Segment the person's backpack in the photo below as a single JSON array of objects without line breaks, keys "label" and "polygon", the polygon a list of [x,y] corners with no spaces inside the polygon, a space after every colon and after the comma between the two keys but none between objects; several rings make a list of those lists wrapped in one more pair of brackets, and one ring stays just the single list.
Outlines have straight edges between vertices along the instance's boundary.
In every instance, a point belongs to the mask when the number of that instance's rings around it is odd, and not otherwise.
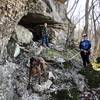
[{"label": "person's backpack", "polygon": [[90,49],[91,45],[90,41],[88,40],[85,40],[81,41],[81,49],[86,50]]}]

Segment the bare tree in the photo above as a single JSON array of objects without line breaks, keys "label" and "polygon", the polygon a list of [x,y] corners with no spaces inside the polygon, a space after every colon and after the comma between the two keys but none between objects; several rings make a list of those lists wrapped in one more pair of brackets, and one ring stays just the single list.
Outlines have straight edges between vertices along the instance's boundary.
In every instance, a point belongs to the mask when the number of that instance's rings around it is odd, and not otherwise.
[{"label": "bare tree", "polygon": [[100,6],[100,0],[98,0],[99,4],[99,8]]},{"label": "bare tree", "polygon": [[66,14],[67,12],[67,11],[69,3],[70,0],[67,0],[65,4],[66,6]]},{"label": "bare tree", "polygon": [[74,8],[70,18],[72,18],[75,11],[78,5],[79,0],[77,0]]},{"label": "bare tree", "polygon": [[[93,0],[92,1],[92,6],[93,4],[92,10],[92,15],[93,25],[94,29],[93,27],[94,33],[94,46],[93,51],[96,57],[98,56],[99,53],[100,55],[100,41],[99,43],[100,39],[99,40],[100,36],[98,33],[97,28],[98,27],[97,24],[97,22],[99,26],[99,20],[98,20],[100,16],[100,13],[98,16],[96,13],[96,8],[95,10],[96,6],[95,7],[93,2],[95,1]],[[97,0],[97,1],[98,1],[99,0]],[[98,6],[98,8],[99,8],[99,7]]]},{"label": "bare tree", "polygon": [[[76,4],[76,0],[75,0],[71,8],[69,8],[71,9],[67,11],[67,15],[68,14],[72,11]],[[69,0],[68,3],[69,5]]]},{"label": "bare tree", "polygon": [[86,0],[85,9],[85,22],[84,31],[87,35],[88,33],[88,28],[89,16],[89,0]]},{"label": "bare tree", "polygon": [[95,17],[94,13],[94,9],[95,7],[93,1],[95,0],[92,0],[92,6],[93,4],[92,11],[92,17],[93,21],[94,33],[94,53],[96,49],[97,36],[96,33],[96,22],[94,17]]}]

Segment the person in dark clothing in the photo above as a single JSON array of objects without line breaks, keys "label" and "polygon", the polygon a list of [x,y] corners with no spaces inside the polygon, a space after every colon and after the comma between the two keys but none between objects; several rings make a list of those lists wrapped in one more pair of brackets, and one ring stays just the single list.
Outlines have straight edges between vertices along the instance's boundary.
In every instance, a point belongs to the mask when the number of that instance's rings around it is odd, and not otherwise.
[{"label": "person in dark clothing", "polygon": [[44,26],[42,32],[42,45],[45,46],[49,47],[48,34],[47,23],[44,23]]},{"label": "person in dark clothing", "polygon": [[85,67],[89,65],[90,65],[89,54],[90,56],[91,43],[87,38],[87,34],[83,34],[82,36],[83,38],[82,42],[81,40],[79,46],[80,50],[80,54],[83,62],[83,66]]}]

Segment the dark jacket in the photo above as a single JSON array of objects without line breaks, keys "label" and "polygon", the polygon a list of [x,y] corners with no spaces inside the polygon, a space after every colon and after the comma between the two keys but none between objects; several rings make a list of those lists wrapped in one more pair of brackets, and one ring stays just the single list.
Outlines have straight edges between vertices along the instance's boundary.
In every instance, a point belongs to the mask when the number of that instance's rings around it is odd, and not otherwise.
[{"label": "dark jacket", "polygon": [[42,34],[43,35],[48,35],[48,31],[47,27],[43,27]]}]

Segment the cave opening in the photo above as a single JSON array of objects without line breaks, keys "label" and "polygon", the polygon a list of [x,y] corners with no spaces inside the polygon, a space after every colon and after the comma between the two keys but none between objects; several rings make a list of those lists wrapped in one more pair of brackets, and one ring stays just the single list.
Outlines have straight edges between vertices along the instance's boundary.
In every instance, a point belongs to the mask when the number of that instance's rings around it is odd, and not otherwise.
[{"label": "cave opening", "polygon": [[52,18],[48,16],[48,17],[41,14],[33,13],[28,13],[28,14],[22,17],[18,24],[19,25],[21,25],[28,29],[28,30],[32,32],[33,36],[33,41],[37,41],[41,40],[42,36],[42,30],[45,22],[46,23],[48,24],[48,28],[53,26],[55,26],[53,25],[58,23],[56,22],[52,19],[50,19]]}]

